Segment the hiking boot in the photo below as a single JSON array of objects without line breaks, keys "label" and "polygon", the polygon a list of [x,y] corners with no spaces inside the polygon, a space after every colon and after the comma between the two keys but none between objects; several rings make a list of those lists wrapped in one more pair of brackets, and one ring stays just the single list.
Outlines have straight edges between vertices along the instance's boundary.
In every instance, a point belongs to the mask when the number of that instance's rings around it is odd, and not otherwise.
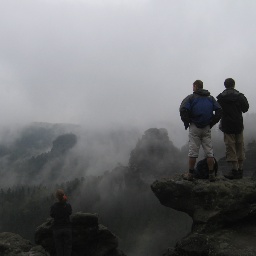
[{"label": "hiking boot", "polygon": [[194,175],[192,171],[191,170],[187,173],[182,174],[182,176],[184,180],[193,181],[194,177]]},{"label": "hiking boot", "polygon": [[211,182],[215,182],[216,180],[215,175],[215,171],[213,170],[211,171],[209,171],[209,181]]},{"label": "hiking boot", "polygon": [[224,174],[224,177],[232,180],[233,179],[239,179],[237,178],[238,176],[238,170],[233,169],[231,170],[226,174]]},{"label": "hiking boot", "polygon": [[236,179],[242,179],[243,177],[243,170],[242,169],[238,169]]}]

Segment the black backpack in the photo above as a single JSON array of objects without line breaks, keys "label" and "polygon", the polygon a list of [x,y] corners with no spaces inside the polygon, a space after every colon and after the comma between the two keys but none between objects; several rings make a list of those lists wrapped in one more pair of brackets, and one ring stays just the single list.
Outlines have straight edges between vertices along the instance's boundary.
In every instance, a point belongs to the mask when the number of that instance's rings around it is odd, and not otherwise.
[{"label": "black backpack", "polygon": [[[209,177],[209,170],[207,162],[207,158],[205,158],[203,159],[198,162],[194,171],[194,177],[198,179],[208,179]],[[214,157],[214,167],[215,177],[217,174],[218,168],[218,164],[216,159]]]}]

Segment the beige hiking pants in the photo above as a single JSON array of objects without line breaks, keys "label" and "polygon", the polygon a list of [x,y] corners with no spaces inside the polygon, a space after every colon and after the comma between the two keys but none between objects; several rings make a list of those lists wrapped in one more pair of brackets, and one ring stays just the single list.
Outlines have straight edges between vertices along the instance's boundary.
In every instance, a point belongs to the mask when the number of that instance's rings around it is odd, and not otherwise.
[{"label": "beige hiking pants", "polygon": [[224,142],[226,146],[226,161],[231,161],[229,162],[237,161],[235,162],[242,161],[245,159],[244,139],[243,136],[243,132],[239,134],[228,134],[224,133]]}]

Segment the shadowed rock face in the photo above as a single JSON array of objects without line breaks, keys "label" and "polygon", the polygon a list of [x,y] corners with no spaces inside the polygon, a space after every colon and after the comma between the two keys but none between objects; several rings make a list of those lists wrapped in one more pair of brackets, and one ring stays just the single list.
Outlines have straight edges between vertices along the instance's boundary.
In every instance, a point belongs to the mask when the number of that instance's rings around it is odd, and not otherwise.
[{"label": "shadowed rock face", "polygon": [[[82,213],[76,213],[71,218],[72,222],[73,240],[72,256],[126,256],[118,248],[118,238],[106,228],[98,223],[98,217],[96,214]],[[6,232],[0,233],[0,256],[56,256],[55,251],[52,233],[52,226],[53,220],[49,219],[44,223],[38,227],[35,233],[35,238],[36,246],[29,241],[16,234]]]},{"label": "shadowed rock face", "polygon": [[[81,213],[76,213],[71,217],[72,227],[72,256],[84,256],[82,255],[91,256],[125,256],[122,252],[118,250],[118,241],[117,237],[106,228],[102,225],[98,224],[98,218],[97,214]],[[35,235],[35,240],[36,244],[41,245],[51,255],[55,255],[54,241],[52,235],[52,228],[53,219],[50,219],[37,228]]]},{"label": "shadowed rock face", "polygon": [[47,256],[47,254],[43,247],[39,246],[34,246],[31,242],[27,240],[22,238],[20,235],[8,232],[4,232],[0,233],[0,255],[3,256]]},{"label": "shadowed rock face", "polygon": [[256,183],[253,179],[247,178],[239,180],[228,180],[224,178],[217,178],[217,182],[210,182],[207,180],[196,180],[192,182],[183,180],[180,175],[172,178],[154,182],[151,186],[152,190],[162,204],[177,210],[185,212],[193,219],[193,224],[191,233],[186,237],[177,243],[176,248],[171,248],[164,254],[165,256],[206,255],[217,255],[221,256],[242,255],[256,255],[255,237],[256,231],[256,223],[255,219],[256,211]]},{"label": "shadowed rock face", "polygon": [[[179,170],[180,166],[180,161],[179,163],[180,156],[180,152],[173,144],[169,139],[167,130],[163,128],[159,129],[155,128],[147,129],[141,139],[137,142],[136,146],[131,152],[129,163],[129,168],[135,173],[139,173],[142,179],[146,181],[152,176],[154,181],[157,177],[161,177],[169,174],[171,170]],[[153,181],[151,179],[150,183]]]}]

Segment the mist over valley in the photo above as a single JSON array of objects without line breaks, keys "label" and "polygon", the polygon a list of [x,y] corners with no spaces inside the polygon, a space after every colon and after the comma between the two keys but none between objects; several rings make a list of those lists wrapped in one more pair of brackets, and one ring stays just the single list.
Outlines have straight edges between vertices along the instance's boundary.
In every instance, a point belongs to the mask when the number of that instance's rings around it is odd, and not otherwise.
[{"label": "mist over valley", "polygon": [[[225,0],[205,1],[95,0],[24,0],[0,1],[0,121],[0,232],[13,232],[33,241],[35,228],[49,218],[49,207],[55,200],[53,194],[56,188],[63,187],[75,212],[97,213],[101,223],[115,233],[120,242],[120,247],[127,256],[162,256],[164,251],[191,231],[192,220],[187,214],[162,206],[149,188],[154,181],[187,172],[188,134],[179,116],[179,107],[183,99],[192,92],[192,83],[198,79],[202,80],[205,88],[215,97],[224,90],[224,80],[231,76],[235,81],[236,89],[246,96],[250,105],[249,112],[244,115],[246,158],[244,168],[249,176],[254,175],[255,163],[255,144],[256,108],[254,79],[255,55],[255,1],[239,1]],[[219,175],[225,166],[225,150],[222,133],[216,124],[212,129],[212,134],[215,157],[220,162]],[[199,160],[204,157],[201,150]]]},{"label": "mist over valley", "polygon": [[[180,174],[187,170],[187,144],[177,147],[171,140],[172,135],[166,128],[149,128],[143,132],[139,129],[132,128],[105,130],[87,130],[80,126],[75,125],[42,123],[33,123],[19,128],[15,133],[13,129],[5,130],[5,135],[0,146],[1,182],[1,215],[0,232],[7,231],[17,233],[33,241],[34,229],[49,217],[49,207],[55,200],[53,194],[56,188],[63,187],[67,193],[74,212],[84,212],[97,213],[102,223],[112,230],[119,237],[121,249],[128,255],[134,256],[145,255],[160,255],[167,248],[189,233],[192,225],[191,219],[186,214],[161,206],[149,187],[155,180]],[[255,115],[251,114],[245,117],[246,130],[245,135],[251,153],[247,160],[253,167],[255,163],[253,156],[256,149],[252,125],[255,126]],[[222,134],[216,126],[213,130],[213,140],[217,160],[225,156]]]}]

